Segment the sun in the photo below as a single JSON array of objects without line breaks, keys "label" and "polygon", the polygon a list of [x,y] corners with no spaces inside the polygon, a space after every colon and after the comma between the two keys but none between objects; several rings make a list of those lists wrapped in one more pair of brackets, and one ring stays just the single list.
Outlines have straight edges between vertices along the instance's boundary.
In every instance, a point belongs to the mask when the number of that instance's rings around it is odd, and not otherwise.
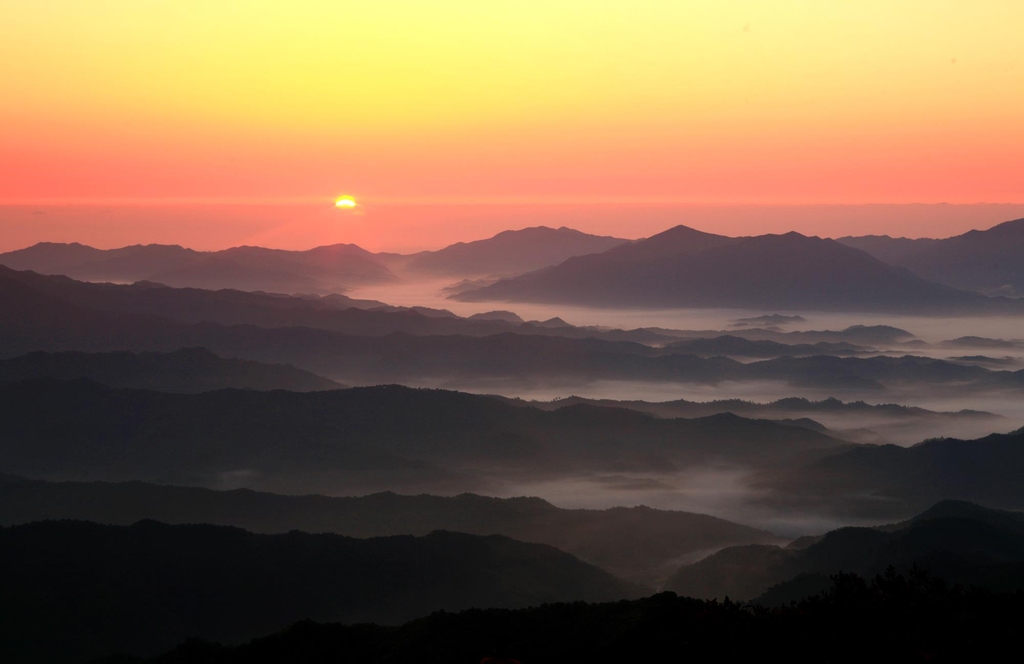
[{"label": "sun", "polygon": [[357,201],[351,196],[345,195],[336,199],[335,204],[337,208],[347,209],[351,209],[357,207]]}]

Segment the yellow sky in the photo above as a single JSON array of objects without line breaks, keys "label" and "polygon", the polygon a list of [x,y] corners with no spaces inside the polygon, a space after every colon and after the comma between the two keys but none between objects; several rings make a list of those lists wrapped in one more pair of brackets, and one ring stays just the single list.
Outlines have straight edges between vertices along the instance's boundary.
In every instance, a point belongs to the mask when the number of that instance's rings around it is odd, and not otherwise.
[{"label": "yellow sky", "polygon": [[381,198],[668,199],[699,202],[762,202],[1011,201],[1024,199],[1024,132],[1019,128],[1024,114],[1024,2],[1004,0],[712,1],[438,1],[0,0],[0,200],[119,198],[310,198],[348,193]]}]

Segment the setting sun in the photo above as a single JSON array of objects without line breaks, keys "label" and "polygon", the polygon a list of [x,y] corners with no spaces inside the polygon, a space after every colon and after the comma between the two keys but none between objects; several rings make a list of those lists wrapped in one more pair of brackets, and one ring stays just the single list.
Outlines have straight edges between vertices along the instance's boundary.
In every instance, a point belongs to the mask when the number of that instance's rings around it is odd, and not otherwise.
[{"label": "setting sun", "polygon": [[347,196],[342,196],[335,200],[335,206],[338,208],[347,209],[351,209],[357,207],[357,204],[354,198],[346,195]]}]

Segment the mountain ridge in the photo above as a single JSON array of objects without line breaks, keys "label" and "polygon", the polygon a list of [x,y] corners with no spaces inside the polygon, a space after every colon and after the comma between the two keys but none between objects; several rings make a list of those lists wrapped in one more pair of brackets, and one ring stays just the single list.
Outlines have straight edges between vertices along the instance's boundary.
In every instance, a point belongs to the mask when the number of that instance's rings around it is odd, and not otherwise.
[{"label": "mountain ridge", "polygon": [[105,353],[87,353],[72,351],[54,353],[39,351],[8,359],[0,358],[0,384],[42,378],[50,378],[66,380],[87,379],[112,387],[161,390],[172,392],[198,392],[230,388],[243,389],[310,391],[342,388],[339,383],[290,366],[221,357],[202,348],[185,348],[166,353],[117,351]]},{"label": "mountain ridge", "polygon": [[996,590],[1013,591],[1024,587],[1024,514],[990,509],[971,502],[944,500],[905,522],[878,527],[846,527],[832,530],[801,547],[780,547],[769,545],[752,545],[726,548],[701,561],[683,567],[667,582],[667,588],[684,595],[709,599],[724,596],[774,605],[800,599],[813,591],[820,592],[829,586],[828,575],[840,570],[863,575],[882,574],[890,564],[906,570],[918,564],[950,581],[976,582]]},{"label": "mountain ridge", "polygon": [[5,618],[0,628],[0,655],[7,661],[81,661],[122,652],[151,656],[185,639],[198,637],[236,643],[284,628],[299,620],[313,618],[326,621],[399,623],[440,610],[461,610],[476,607],[518,608],[554,601],[606,601],[642,596],[643,590],[550,546],[524,543],[497,535],[480,536],[438,531],[422,537],[400,536],[366,539],[294,531],[275,535],[254,534],[238,528],[206,525],[168,525],[147,519],[126,527],[65,520],[40,522],[0,528],[0,609]]},{"label": "mountain ridge", "polygon": [[893,238],[889,236],[849,236],[837,239],[842,243],[866,251],[891,264],[903,266],[928,279],[951,286],[997,295],[1024,296],[1024,267],[1020,258],[1024,253],[1024,218],[1004,222],[985,230],[972,230],[960,235],[942,239],[921,239]]},{"label": "mountain ridge", "polygon": [[660,234],[599,254],[573,258],[555,266],[449,296],[460,301],[542,302],[597,306],[670,308],[675,307],[730,307],[760,309],[879,311],[912,310],[925,312],[974,311],[1013,305],[927,281],[904,268],[888,265],[860,250],[834,241],[794,233],[736,238],[710,235],[680,225]]},{"label": "mountain ridge", "polygon": [[543,225],[516,230],[503,231],[487,239],[456,243],[435,251],[422,252],[406,257],[402,268],[408,271],[450,276],[472,277],[523,273],[559,263],[574,256],[599,253],[620,245],[629,244],[628,240],[606,236],[593,235],[563,226],[555,229]]},{"label": "mountain ridge", "polygon": [[240,489],[226,491],[136,482],[52,482],[0,475],[0,524],[9,525],[52,519],[78,519],[113,525],[128,525],[147,518],[170,524],[197,523],[240,527],[256,533],[327,532],[361,538],[400,535],[424,536],[437,529],[479,535],[499,534],[520,541],[548,544],[623,578],[646,585],[660,585],[682,558],[736,543],[769,543],[782,541],[770,533],[703,514],[647,508],[563,509],[536,497],[497,498],[468,493],[447,497],[426,494],[404,495],[388,491],[361,496],[287,495]]}]

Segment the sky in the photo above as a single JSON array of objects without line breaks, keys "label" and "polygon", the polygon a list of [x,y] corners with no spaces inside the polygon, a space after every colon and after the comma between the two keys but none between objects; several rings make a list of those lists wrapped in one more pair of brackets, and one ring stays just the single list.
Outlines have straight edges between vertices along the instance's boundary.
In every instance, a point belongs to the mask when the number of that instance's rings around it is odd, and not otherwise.
[{"label": "sky", "polygon": [[[1024,48],[1019,47],[1024,4],[1018,0],[771,0],[629,0],[431,0],[305,0],[0,0],[0,205],[98,206],[237,205],[311,206],[309,218],[340,225],[334,234],[391,247],[413,243],[408,234],[421,222],[402,215],[427,210],[437,232],[462,228],[460,220],[517,205],[519,227],[543,209],[561,211],[541,218],[585,218],[587,210],[628,210],[608,233],[635,237],[636,215],[650,211],[822,205],[935,204],[1024,203]],[[299,244],[304,215],[287,214],[274,228],[281,244]],[[329,206],[339,194],[353,195],[369,214],[344,216]],[[705,216],[705,231],[753,232],[758,223],[718,221]],[[884,217],[891,235],[922,235],[898,215]],[[221,230],[210,228],[180,242],[207,245]],[[964,230],[977,222],[969,215],[952,225]],[[0,209],[0,225],[15,213],[8,207]],[[826,223],[821,234],[843,234]]]}]

